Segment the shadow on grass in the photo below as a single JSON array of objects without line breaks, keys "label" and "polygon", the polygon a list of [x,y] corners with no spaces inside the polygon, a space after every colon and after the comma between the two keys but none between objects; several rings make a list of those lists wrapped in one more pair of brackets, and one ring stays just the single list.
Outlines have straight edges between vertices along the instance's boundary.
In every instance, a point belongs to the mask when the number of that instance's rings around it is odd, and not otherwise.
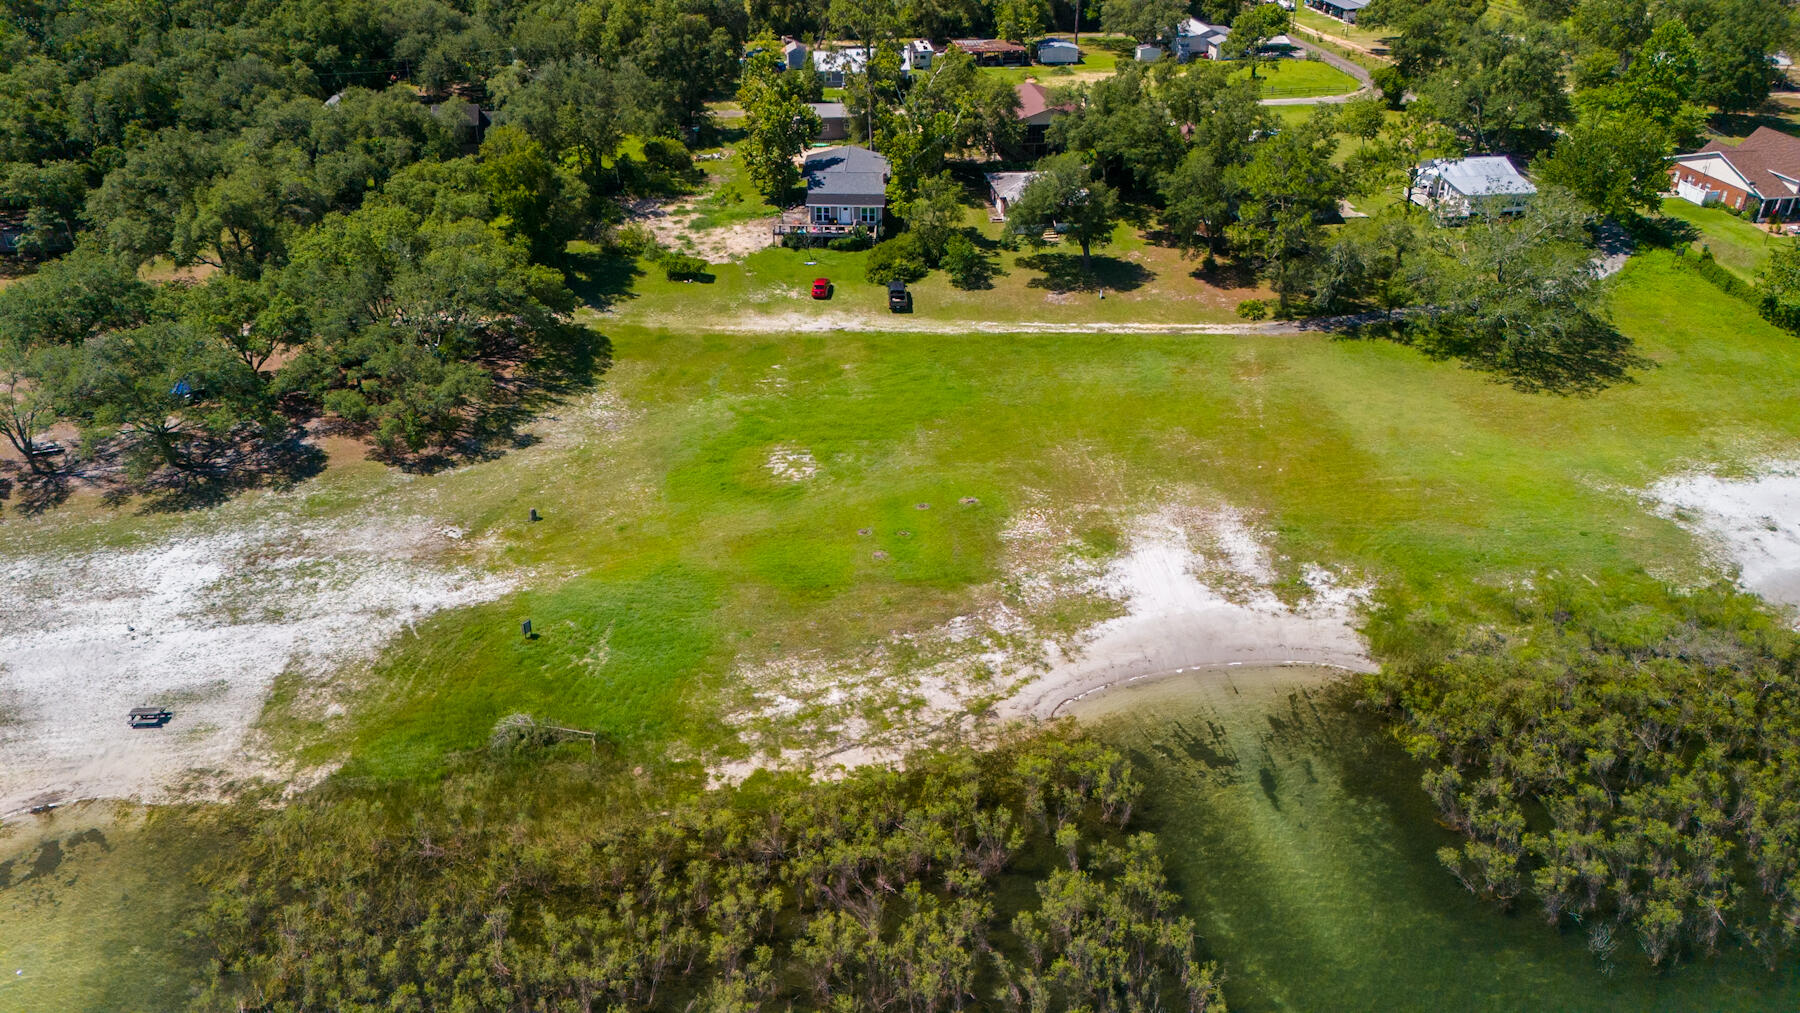
[{"label": "shadow on grass", "polygon": [[1635,383],[1637,373],[1658,367],[1658,363],[1638,352],[1632,339],[1603,319],[1590,319],[1584,326],[1570,327],[1556,340],[1532,343],[1510,342],[1497,336],[1459,327],[1452,321],[1371,313],[1314,322],[1307,329],[1329,331],[1344,339],[1387,340],[1417,348],[1430,359],[1459,361],[1467,368],[1490,374],[1494,380],[1523,393],[1589,397],[1619,385]]},{"label": "shadow on grass", "polygon": [[1050,290],[1057,293],[1094,291],[1103,288],[1119,292],[1132,291],[1155,279],[1155,273],[1137,263],[1110,256],[1096,256],[1091,259],[1091,270],[1083,270],[1080,252],[1047,252],[1019,258],[1018,265],[1043,273],[1041,277],[1027,281],[1028,287]]},{"label": "shadow on grass", "polygon": [[615,252],[597,251],[568,253],[565,273],[570,291],[584,303],[594,308],[604,310],[637,295],[633,290],[636,280],[644,274],[636,258]]},{"label": "shadow on grass", "polygon": [[1708,127],[1725,137],[1744,137],[1761,127],[1767,127],[1792,136],[1800,136],[1800,126],[1786,114],[1783,106],[1768,102],[1751,113],[1717,113],[1708,119]]},{"label": "shadow on grass", "polygon": [[105,498],[109,504],[120,504],[135,491],[143,495],[140,513],[164,513],[206,508],[219,505],[239,493],[256,488],[288,489],[323,472],[327,455],[319,448],[302,441],[303,431],[295,427],[276,439],[266,439],[245,433],[231,438],[206,442],[196,449],[204,464],[187,469],[161,468],[137,484],[136,489],[120,486],[108,491]]},{"label": "shadow on grass", "polygon": [[29,516],[36,515],[61,504],[71,493],[71,476],[61,469],[45,472],[36,472],[16,462],[7,462],[0,466],[0,502],[10,502],[16,512]]}]

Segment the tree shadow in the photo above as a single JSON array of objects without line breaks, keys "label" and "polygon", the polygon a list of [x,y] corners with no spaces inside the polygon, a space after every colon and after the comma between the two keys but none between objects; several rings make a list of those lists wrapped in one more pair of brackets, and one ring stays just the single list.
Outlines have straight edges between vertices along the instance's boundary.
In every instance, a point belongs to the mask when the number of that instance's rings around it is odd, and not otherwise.
[{"label": "tree shadow", "polygon": [[70,495],[72,483],[69,473],[62,469],[45,472],[37,472],[17,462],[9,461],[0,466],[0,502],[10,502],[16,512],[29,516],[40,514],[63,503]]},{"label": "tree shadow", "polygon": [[1716,113],[1708,119],[1708,126],[1717,133],[1730,137],[1743,137],[1761,127],[1767,127],[1792,136],[1800,136],[1800,130],[1785,113],[1785,109],[1778,104],[1767,102],[1752,112],[1734,113]]},{"label": "tree shadow", "polygon": [[1029,279],[1027,287],[1046,289],[1056,293],[1096,291],[1102,288],[1118,292],[1132,291],[1153,280],[1157,275],[1140,264],[1112,256],[1094,256],[1091,261],[1091,270],[1083,270],[1080,254],[1076,252],[1044,252],[1017,259],[1019,265],[1042,273],[1042,277]]},{"label": "tree shadow", "polygon": [[1254,265],[1246,258],[1223,260],[1213,257],[1207,257],[1190,273],[1191,277],[1211,287],[1223,289],[1246,289],[1255,287],[1259,278]]},{"label": "tree shadow", "polygon": [[[205,443],[199,450],[205,464],[191,469],[161,468],[136,484],[136,491],[144,496],[138,512],[147,514],[179,512],[216,506],[245,491],[256,488],[289,489],[323,472],[327,456],[322,449],[303,441],[304,431],[292,426],[274,439],[246,431]],[[131,489],[125,488],[108,492],[108,501],[118,501],[115,491],[130,495]]]},{"label": "tree shadow", "polygon": [[1623,228],[1636,241],[1647,245],[1665,248],[1677,248],[1700,240],[1702,235],[1697,226],[1683,219],[1665,215],[1641,216],[1624,224]]},{"label": "tree shadow", "polygon": [[644,274],[636,258],[609,249],[568,253],[565,269],[568,287],[582,302],[594,308],[604,310],[635,296],[634,283]]}]

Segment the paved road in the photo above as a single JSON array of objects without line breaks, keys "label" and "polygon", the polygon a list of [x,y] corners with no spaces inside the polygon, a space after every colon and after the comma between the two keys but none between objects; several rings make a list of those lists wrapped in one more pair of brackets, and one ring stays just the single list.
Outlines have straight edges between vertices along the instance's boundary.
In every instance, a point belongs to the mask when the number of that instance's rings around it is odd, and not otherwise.
[{"label": "paved road", "polygon": [[1302,49],[1316,56],[1328,65],[1349,75],[1359,82],[1359,88],[1353,92],[1340,95],[1290,98],[1264,98],[1260,103],[1266,106],[1284,106],[1330,104],[1339,104],[1375,92],[1369,71],[1359,64],[1330,51],[1300,39],[1290,34],[1290,38]]}]

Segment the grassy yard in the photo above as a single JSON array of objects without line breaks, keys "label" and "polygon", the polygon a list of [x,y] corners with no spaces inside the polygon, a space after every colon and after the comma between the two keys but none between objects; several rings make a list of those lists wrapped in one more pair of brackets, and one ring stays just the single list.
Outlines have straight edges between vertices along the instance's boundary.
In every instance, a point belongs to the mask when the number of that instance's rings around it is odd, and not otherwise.
[{"label": "grassy yard", "polygon": [[[1359,86],[1357,81],[1343,72],[1321,61],[1302,59],[1283,59],[1258,66],[1255,74],[1261,83],[1262,97],[1269,98],[1319,97],[1345,94],[1356,91]],[[1246,67],[1234,72],[1234,80],[1250,77],[1250,68]]]},{"label": "grassy yard", "polygon": [[1704,244],[1711,252],[1718,263],[1748,281],[1754,281],[1775,245],[1794,241],[1776,236],[1750,222],[1716,207],[1703,208],[1678,198],[1670,198],[1663,201],[1663,213],[1692,225],[1699,234],[1695,244]]},{"label": "grassy yard", "polygon": [[1003,67],[983,68],[980,72],[1015,85],[1031,77],[1047,87],[1056,87],[1111,76],[1115,71],[1118,63],[1122,58],[1113,50],[1084,42],[1081,46],[1082,59],[1080,63],[1060,66],[1038,65],[1023,67]]},{"label": "grassy yard", "polygon": [[[997,270],[986,286],[970,290],[955,288],[941,270],[914,284],[916,319],[946,321],[996,321],[1206,323],[1234,321],[1237,302],[1268,295],[1261,287],[1242,284],[1229,277],[1199,277],[1201,262],[1183,257],[1178,251],[1148,242],[1136,228],[1121,224],[1110,245],[1094,249],[1092,277],[1082,273],[1078,246],[1067,241],[1040,249],[1005,250],[997,244],[1001,226],[987,221],[985,210],[969,209],[969,222],[978,228]],[[864,280],[865,253],[816,249],[801,252],[772,246],[738,261],[713,265],[710,283],[669,282],[653,264],[641,264],[629,297],[615,311],[622,322],[705,328],[709,321],[746,315],[793,317],[799,326],[808,318],[850,314],[872,323],[888,318],[883,289]],[[829,302],[810,300],[809,285],[817,276],[831,279],[836,287]]]},{"label": "grassy yard", "polygon": [[1302,5],[1294,13],[1294,21],[1299,26],[1347,41],[1362,48],[1384,53],[1387,46],[1387,31],[1346,24]]}]

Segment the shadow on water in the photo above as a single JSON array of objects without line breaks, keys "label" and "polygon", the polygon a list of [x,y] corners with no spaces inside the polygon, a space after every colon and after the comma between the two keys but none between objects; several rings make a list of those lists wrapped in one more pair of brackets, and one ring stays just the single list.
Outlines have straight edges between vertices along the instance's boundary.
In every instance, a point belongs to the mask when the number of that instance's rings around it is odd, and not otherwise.
[{"label": "shadow on water", "polygon": [[1471,897],[1439,864],[1435,852],[1458,838],[1438,825],[1419,783],[1421,769],[1398,748],[1376,717],[1356,708],[1350,687],[1318,669],[1202,671],[1085,700],[1077,716],[1097,734],[1129,752],[1146,782],[1144,817],[1166,844],[1171,879],[1183,895],[1209,950],[1228,972],[1227,998],[1232,1010],[1759,1010],[1796,1007],[1800,982],[1791,968],[1771,973],[1741,950],[1658,974],[1623,944],[1609,965],[1595,960],[1581,934],[1549,928],[1528,904],[1508,915]]}]

